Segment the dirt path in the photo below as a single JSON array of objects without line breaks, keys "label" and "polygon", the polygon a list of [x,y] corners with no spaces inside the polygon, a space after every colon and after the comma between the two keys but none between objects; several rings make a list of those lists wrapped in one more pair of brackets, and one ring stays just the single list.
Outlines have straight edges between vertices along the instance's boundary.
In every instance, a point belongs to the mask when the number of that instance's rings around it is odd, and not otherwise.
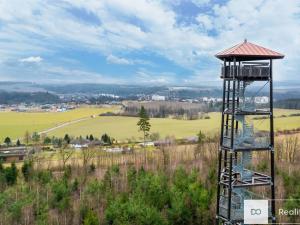
[{"label": "dirt path", "polygon": [[91,117],[85,117],[83,118],[82,118],[75,120],[63,123],[54,127],[50,128],[40,132],[37,133],[39,134],[46,134],[57,129],[73,124],[83,121],[87,120]]}]

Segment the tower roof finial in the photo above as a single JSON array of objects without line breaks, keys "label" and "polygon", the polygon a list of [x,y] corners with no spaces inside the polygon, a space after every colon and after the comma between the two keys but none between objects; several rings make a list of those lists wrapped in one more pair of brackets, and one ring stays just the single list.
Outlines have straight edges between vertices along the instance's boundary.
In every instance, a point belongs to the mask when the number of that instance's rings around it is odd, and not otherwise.
[{"label": "tower roof finial", "polygon": [[247,43],[247,38],[245,38],[244,41],[244,43]]}]

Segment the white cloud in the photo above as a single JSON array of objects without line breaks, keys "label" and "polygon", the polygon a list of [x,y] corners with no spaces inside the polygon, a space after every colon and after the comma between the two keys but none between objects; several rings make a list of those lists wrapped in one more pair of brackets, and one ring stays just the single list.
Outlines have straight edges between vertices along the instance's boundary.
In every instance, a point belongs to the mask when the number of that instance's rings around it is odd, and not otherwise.
[{"label": "white cloud", "polygon": [[[231,0],[226,4],[222,6],[216,5],[214,8],[214,15],[210,17],[214,27],[217,31],[218,35],[215,39],[215,48],[212,49],[214,53],[239,42],[246,38],[250,41],[282,53],[286,55],[285,59],[276,61],[274,64],[275,65],[274,74],[275,79],[299,79],[296,75],[300,73],[300,68],[298,65],[300,58],[299,52],[300,36],[300,2],[291,0],[284,1],[278,0],[260,0],[246,1],[248,0],[235,1]],[[288,72],[284,69],[290,66],[295,70],[292,72]]]},{"label": "white cloud", "polygon": [[106,58],[107,62],[114,64],[128,65],[132,65],[133,63],[133,62],[128,60],[124,58],[118,57],[111,54]]},{"label": "white cloud", "polygon": [[155,72],[149,71],[143,68],[140,68],[137,72],[134,81],[137,84],[144,84],[159,85],[174,84],[175,82],[174,78],[176,75],[175,73],[167,72]]},{"label": "white cloud", "polygon": [[[191,51],[198,48],[210,48],[213,39],[204,34],[198,33],[196,28],[190,27],[178,27],[176,24],[176,14],[163,4],[155,1],[148,1],[144,0],[136,1],[126,0],[122,1],[112,0],[96,1],[98,0],[82,1],[74,1],[66,0],[65,3],[48,4],[44,4],[38,1],[31,0],[29,4],[23,3],[22,19],[20,23],[19,16],[6,15],[3,20],[7,21],[4,30],[0,31],[0,35],[10,32],[14,42],[19,45],[21,42],[29,46],[26,50],[31,49],[32,45],[39,48],[52,46],[46,50],[58,48],[66,48],[69,46],[88,49],[94,51],[100,51],[106,55],[112,52],[124,51],[128,52],[137,50],[154,52],[167,58],[179,64],[190,66],[196,60]],[[65,9],[71,7],[78,7],[96,15],[102,23],[99,25],[84,23],[73,18]],[[122,19],[123,18],[137,18],[143,26],[148,30],[145,31],[139,26]],[[12,13],[14,8],[18,5],[16,0],[11,0],[12,3],[6,5],[7,11]],[[39,37],[47,39],[47,42],[43,42],[39,39],[34,38],[32,34]],[[19,34],[14,39],[14,33]],[[32,13],[35,9],[38,13]]]},{"label": "white cloud", "polygon": [[209,3],[211,1],[209,0],[191,0],[193,3],[199,7]]},{"label": "white cloud", "polygon": [[[166,58],[178,65],[192,71],[198,76],[203,76],[207,74],[216,74],[212,79],[217,77],[219,68],[218,61],[212,56],[217,52],[240,42],[245,38],[252,42],[260,44],[286,54],[285,62],[276,62],[275,75],[276,79],[296,78],[300,71],[298,63],[300,59],[299,49],[300,43],[300,2],[293,0],[242,0],[238,1],[230,0],[220,5],[208,0],[190,0],[198,6],[210,5],[210,12],[203,12],[194,18],[199,24],[177,24],[177,15],[168,4],[169,1],[129,0],[78,0],[46,1],[30,0],[26,1],[18,0],[0,1],[0,34],[1,38],[0,45],[0,60],[4,61],[11,58],[18,59],[25,55],[42,55],[46,53],[50,55],[65,49],[75,49],[100,53],[107,56],[107,62],[128,65],[144,64],[141,59],[133,59],[118,57],[119,55],[126,56],[132,52],[150,52]],[[102,23],[94,23],[77,19],[70,12],[74,7],[92,14]],[[43,60],[36,57],[20,59],[26,62],[35,62]],[[289,67],[288,73],[284,70]],[[214,34],[209,34],[212,29]]]},{"label": "white cloud", "polygon": [[213,24],[209,16],[204,14],[199,14],[196,18],[196,20],[205,28],[203,29],[209,30],[213,28]]},{"label": "white cloud", "polygon": [[36,56],[31,56],[29,57],[20,59],[19,61],[21,62],[34,63],[38,63],[42,61],[44,59],[39,56],[34,57]]},{"label": "white cloud", "polygon": [[136,59],[127,59],[123,57],[119,57],[112,54],[111,54],[107,56],[106,59],[107,62],[112,64],[129,65],[136,65],[138,64],[151,66],[155,66],[156,65],[151,62],[146,60]]}]

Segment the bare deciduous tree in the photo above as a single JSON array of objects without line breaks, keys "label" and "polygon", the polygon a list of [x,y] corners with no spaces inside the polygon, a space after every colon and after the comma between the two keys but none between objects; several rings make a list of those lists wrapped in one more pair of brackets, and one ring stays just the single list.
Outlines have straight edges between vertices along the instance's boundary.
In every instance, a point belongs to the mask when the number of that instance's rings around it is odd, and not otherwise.
[{"label": "bare deciduous tree", "polygon": [[63,146],[63,147],[59,149],[59,154],[62,160],[63,166],[63,168],[64,170],[67,163],[68,160],[70,159],[74,152],[73,150],[68,150],[66,145]]},{"label": "bare deciduous tree", "polygon": [[91,160],[95,157],[96,153],[95,149],[91,148],[86,148],[81,150],[82,158],[83,162],[84,174],[86,177],[88,170],[88,166]]},{"label": "bare deciduous tree", "polygon": [[299,147],[299,145],[298,136],[290,136],[285,139],[285,148],[287,156],[287,158],[288,162],[292,163],[296,162],[295,161],[296,152]]}]

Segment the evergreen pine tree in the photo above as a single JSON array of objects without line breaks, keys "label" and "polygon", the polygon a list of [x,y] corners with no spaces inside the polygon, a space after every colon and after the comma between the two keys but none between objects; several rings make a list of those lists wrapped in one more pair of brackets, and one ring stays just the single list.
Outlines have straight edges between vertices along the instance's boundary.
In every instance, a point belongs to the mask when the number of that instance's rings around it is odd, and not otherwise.
[{"label": "evergreen pine tree", "polygon": [[4,142],[8,147],[11,143],[11,141],[10,137],[6,137],[4,141]]},{"label": "evergreen pine tree", "polygon": [[139,114],[140,119],[137,124],[139,127],[139,131],[141,131],[143,132],[144,146],[145,147],[146,138],[149,134],[149,133],[151,126],[150,122],[149,121],[150,119],[147,113],[145,108],[144,107],[143,105],[140,110],[138,116]]}]

